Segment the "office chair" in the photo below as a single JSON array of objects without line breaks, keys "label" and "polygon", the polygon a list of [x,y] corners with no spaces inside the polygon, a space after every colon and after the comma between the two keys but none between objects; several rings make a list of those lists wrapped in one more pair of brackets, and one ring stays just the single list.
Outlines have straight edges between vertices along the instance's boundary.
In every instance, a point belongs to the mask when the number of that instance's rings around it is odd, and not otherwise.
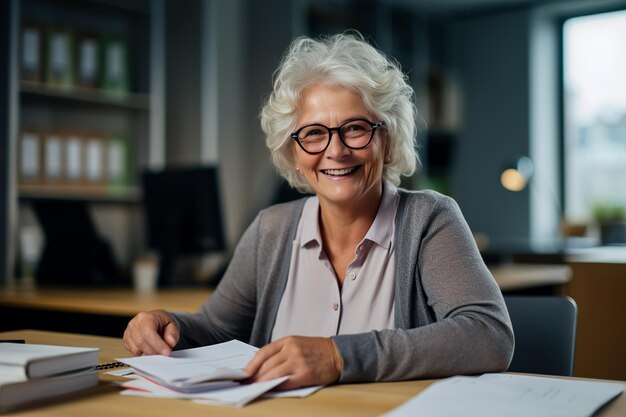
[{"label": "office chair", "polygon": [[515,349],[513,359],[507,371],[513,372],[532,373],[565,376],[573,376],[577,313],[577,306],[574,300],[568,297],[560,296],[504,296],[504,298],[512,322],[515,336]]}]

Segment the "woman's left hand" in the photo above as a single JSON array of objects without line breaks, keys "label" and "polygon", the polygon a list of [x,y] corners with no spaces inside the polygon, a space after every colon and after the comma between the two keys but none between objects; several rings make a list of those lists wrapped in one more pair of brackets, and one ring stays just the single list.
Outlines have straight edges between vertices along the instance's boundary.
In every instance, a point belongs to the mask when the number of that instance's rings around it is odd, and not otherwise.
[{"label": "woman's left hand", "polygon": [[317,337],[289,336],[271,343],[260,349],[248,364],[245,369],[250,375],[251,382],[261,382],[289,375],[289,379],[279,386],[279,389],[293,389],[306,386],[335,383],[339,378],[343,367],[343,363],[334,341],[329,338]]}]

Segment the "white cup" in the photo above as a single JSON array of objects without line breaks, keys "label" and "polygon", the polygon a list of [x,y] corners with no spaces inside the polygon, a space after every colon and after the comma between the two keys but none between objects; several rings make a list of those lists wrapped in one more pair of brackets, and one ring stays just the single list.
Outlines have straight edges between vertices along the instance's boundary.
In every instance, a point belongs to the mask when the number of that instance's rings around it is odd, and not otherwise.
[{"label": "white cup", "polygon": [[134,262],[133,269],[133,283],[135,291],[142,294],[151,294],[155,292],[157,287],[158,271],[158,261],[156,257],[152,256],[144,256],[139,258]]}]

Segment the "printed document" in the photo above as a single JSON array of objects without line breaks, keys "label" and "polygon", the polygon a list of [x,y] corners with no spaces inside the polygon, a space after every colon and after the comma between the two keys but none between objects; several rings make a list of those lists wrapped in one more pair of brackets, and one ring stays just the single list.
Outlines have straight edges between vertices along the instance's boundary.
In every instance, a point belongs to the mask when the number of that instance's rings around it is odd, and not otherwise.
[{"label": "printed document", "polygon": [[479,377],[456,376],[435,383],[407,402],[382,417],[412,417],[419,414],[431,417],[442,417],[461,414],[465,417],[500,417],[504,415],[511,417],[549,416],[554,417],[590,417],[602,406],[622,393],[625,384],[608,382],[575,380],[507,374],[486,374]]},{"label": "printed document", "polygon": [[131,366],[140,375],[171,389],[187,392],[199,392],[212,387],[216,388],[224,386],[224,380],[228,386],[234,380],[241,380],[249,377],[243,369],[259,349],[237,340],[233,340],[228,342],[202,347],[171,352],[171,356],[152,355],[128,358],[118,358],[117,360]]},{"label": "printed document", "polygon": [[244,384],[239,382],[249,376],[243,369],[259,349],[237,340],[229,342],[197,348],[175,351],[170,356],[156,355],[116,359],[131,366],[131,370],[114,371],[116,375],[132,379],[119,385],[126,389],[120,393],[124,395],[187,399],[206,404],[230,405],[240,407],[266,393],[273,397],[305,397],[319,390],[322,386],[307,387],[296,390],[267,393],[289,378],[284,377],[260,383]]}]

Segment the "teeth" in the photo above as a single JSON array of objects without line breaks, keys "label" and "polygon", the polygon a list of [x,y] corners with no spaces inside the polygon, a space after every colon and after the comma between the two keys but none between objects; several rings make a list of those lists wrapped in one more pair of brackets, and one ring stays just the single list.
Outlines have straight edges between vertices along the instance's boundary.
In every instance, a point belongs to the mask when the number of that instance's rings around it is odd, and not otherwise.
[{"label": "teeth", "polygon": [[339,169],[334,169],[322,170],[323,173],[329,175],[337,176],[341,176],[346,175],[352,172],[357,168],[355,167],[351,167],[353,168]]}]

